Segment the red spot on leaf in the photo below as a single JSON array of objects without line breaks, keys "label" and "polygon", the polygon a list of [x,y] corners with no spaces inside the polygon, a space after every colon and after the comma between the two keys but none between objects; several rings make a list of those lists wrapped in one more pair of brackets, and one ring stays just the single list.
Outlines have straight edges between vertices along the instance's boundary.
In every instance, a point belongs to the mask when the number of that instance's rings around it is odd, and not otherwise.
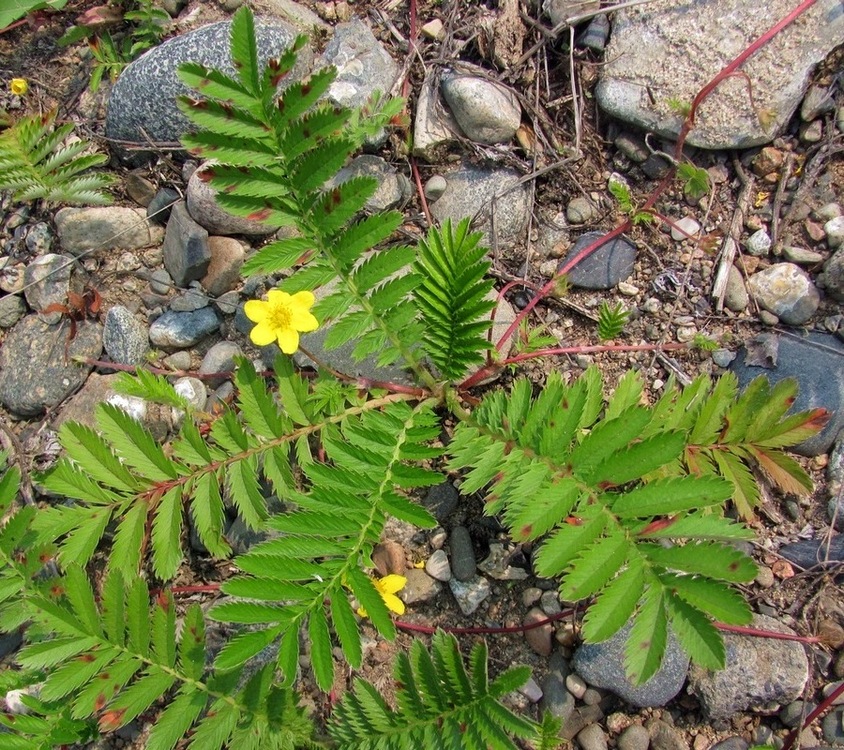
[{"label": "red spot on leaf", "polygon": [[312,88],[311,84],[309,83],[303,83],[301,87],[301,91],[303,95],[307,95],[311,92]]},{"label": "red spot on leaf", "polygon": [[247,218],[254,221],[260,221],[268,219],[272,214],[272,209],[268,207],[259,210],[248,215]]},{"label": "red spot on leaf", "polygon": [[96,696],[94,705],[95,711],[99,711],[103,709],[106,704],[107,700],[106,696],[102,692]]},{"label": "red spot on leaf", "polygon": [[50,592],[52,596],[57,597],[62,596],[65,592],[64,587],[59,585],[54,585],[50,588]]},{"label": "red spot on leaf", "polygon": [[572,516],[568,516],[564,521],[569,525],[576,526],[580,526],[583,524],[583,520],[580,518]]},{"label": "red spot on leaf", "polygon": [[520,529],[519,534],[522,539],[526,539],[530,537],[532,533],[532,524],[526,524]]},{"label": "red spot on leaf", "polygon": [[123,723],[123,717],[126,712],[126,708],[106,711],[99,719],[98,724],[101,731],[113,731],[119,728]]},{"label": "red spot on leaf", "polygon": [[200,171],[198,175],[199,179],[205,183],[209,183],[213,178],[217,176],[212,168],[208,168]]},{"label": "red spot on leaf", "polygon": [[95,658],[93,654],[84,654],[79,657],[79,661],[83,663],[89,663],[93,662]]}]

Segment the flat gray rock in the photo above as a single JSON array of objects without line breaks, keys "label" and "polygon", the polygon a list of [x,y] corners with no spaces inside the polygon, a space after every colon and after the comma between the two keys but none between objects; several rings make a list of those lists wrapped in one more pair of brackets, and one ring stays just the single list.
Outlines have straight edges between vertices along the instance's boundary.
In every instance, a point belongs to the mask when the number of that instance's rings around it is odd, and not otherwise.
[{"label": "flat gray rock", "polygon": [[[98,358],[102,351],[102,328],[99,323],[84,321],[78,324],[75,337],[68,342],[69,326],[67,322],[50,326],[44,323],[34,314],[21,319],[8,334],[0,351],[0,401],[11,411],[20,416],[35,416],[58,404],[82,385],[92,367],[75,363],[73,357]],[[67,359],[64,351],[67,342]]]},{"label": "flat gray rock", "polygon": [[[185,62],[194,62],[221,70],[229,76],[236,76],[230,53],[230,20],[206,26],[168,40],[147,52],[124,69],[114,86],[110,95],[106,120],[106,134],[108,138],[140,144],[155,142],[177,142],[192,126],[177,108],[176,101],[177,96],[195,94],[176,75],[177,67]],[[298,32],[294,27],[282,21],[271,19],[256,19],[259,65],[264,66],[268,59],[278,56],[291,45]],[[310,66],[312,55],[309,47],[300,52],[296,68],[285,80],[289,82],[299,79]]]},{"label": "flat gray rock", "polygon": [[820,407],[831,411],[831,419],[822,431],[791,449],[800,454],[810,456],[827,453],[844,424],[844,342],[832,335],[812,332],[806,335],[763,333],[748,341],[730,366],[738,378],[740,386],[744,389],[756,376],[765,375],[773,384],[787,377],[797,378],[799,388],[797,397],[792,407],[792,413]]},{"label": "flat gray rock", "polygon": [[519,184],[520,175],[512,169],[484,169],[466,165],[446,175],[447,186],[442,196],[429,206],[433,217],[439,225],[449,219],[455,224],[466,217],[476,217],[475,227],[484,233],[484,244],[491,244],[492,216],[494,215],[495,238],[499,243],[519,240],[527,223],[528,211],[528,192],[524,184]]},{"label": "flat gray rock", "polygon": [[161,228],[149,222],[144,209],[114,206],[107,207],[61,208],[54,217],[61,249],[76,257],[89,250],[136,249],[151,247],[161,242],[163,232]]},{"label": "flat gray rock", "polygon": [[521,109],[517,97],[507,88],[484,78],[470,75],[452,74],[445,77],[440,85],[442,93],[461,129],[469,140],[485,144],[493,144],[506,142],[513,138],[521,122]]},{"label": "flat gray rock", "polygon": [[[637,252],[636,246],[622,236],[613,239],[585,258],[569,271],[568,280],[574,286],[589,289],[610,289],[630,277],[633,271]],[[579,237],[560,264],[560,268],[584,249],[603,236],[603,232],[587,232]]]},{"label": "flat gray rock", "polygon": [[49,253],[33,260],[27,267],[24,273],[24,295],[29,306],[36,311],[44,322],[50,325],[58,323],[62,316],[60,311],[42,312],[52,304],[66,305],[68,301],[68,294],[71,290],[71,277],[75,261],[68,256]]},{"label": "flat gray rock", "polygon": [[169,349],[183,349],[193,346],[207,336],[219,329],[219,319],[212,307],[204,307],[192,312],[178,312],[168,311],[155,321],[150,328],[149,337],[154,345]]},{"label": "flat gray rock", "polygon": [[643,685],[636,685],[627,678],[624,667],[624,648],[632,624],[628,624],[608,640],[595,644],[584,644],[575,652],[572,666],[590,685],[611,691],[630,704],[638,707],[663,706],[675,697],[683,687],[690,659],[682,650],[674,634],[670,634],[664,660],[656,674]]},{"label": "flat gray rock", "polygon": [[[808,660],[802,644],[796,642],[724,633],[724,640],[727,654],[725,669],[712,672],[693,665],[689,672],[689,691],[697,696],[706,717],[713,720],[726,719],[747,710],[765,714],[775,713],[782,706],[800,697],[808,679]],[[794,635],[794,631],[771,617],[756,614],[751,625],[756,628]]]},{"label": "flat gray rock", "polygon": [[[700,89],[777,20],[785,17],[794,7],[792,0],[771,0],[763,6],[743,0],[656,0],[633,7],[621,9],[613,14],[613,28],[596,94],[599,105],[610,115],[668,138],[676,137],[683,119],[670,104],[672,100],[689,104]],[[771,116],[763,126],[747,93],[747,79],[736,75],[722,83],[701,107],[687,143],[711,149],[747,148],[769,142],[783,130],[801,101],[813,69],[844,37],[844,9],[839,0],[821,0],[746,61],[742,67],[752,83],[754,105]]]}]

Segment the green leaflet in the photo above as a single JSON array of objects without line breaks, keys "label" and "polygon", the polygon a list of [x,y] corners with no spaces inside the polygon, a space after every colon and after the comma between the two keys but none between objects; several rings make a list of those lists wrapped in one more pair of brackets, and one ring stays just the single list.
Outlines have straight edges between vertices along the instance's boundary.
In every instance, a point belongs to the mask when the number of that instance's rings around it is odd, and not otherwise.
[{"label": "green leaflet", "polygon": [[455,638],[439,632],[433,638],[430,654],[419,641],[414,641],[409,654],[399,653],[394,664],[394,674],[398,687],[396,700],[402,711],[393,713],[371,684],[358,679],[353,692],[346,693],[336,707],[328,730],[338,746],[352,750],[403,750],[413,748],[462,748],[466,750],[486,750],[490,747],[512,750],[518,747],[512,738],[533,739],[538,731],[537,725],[514,714],[498,702],[503,695],[521,686],[530,674],[526,668],[513,668],[490,682],[488,678],[486,649],[480,644],[471,652],[469,671],[465,667]]}]

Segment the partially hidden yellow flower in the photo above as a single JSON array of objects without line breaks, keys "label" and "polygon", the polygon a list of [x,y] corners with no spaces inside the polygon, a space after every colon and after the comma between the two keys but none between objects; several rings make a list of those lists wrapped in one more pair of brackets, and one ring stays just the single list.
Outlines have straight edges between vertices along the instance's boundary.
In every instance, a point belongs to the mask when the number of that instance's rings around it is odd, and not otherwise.
[{"label": "partially hidden yellow flower", "polygon": [[[395,574],[391,574],[379,579],[372,578],[373,583],[389,611],[399,615],[403,615],[405,611],[405,604],[396,594],[406,585],[407,581],[406,577]],[[364,617],[368,616],[366,611],[362,606],[356,611],[360,616]]]},{"label": "partially hidden yellow flower", "polygon": [[320,324],[310,311],[315,299],[311,291],[301,291],[291,295],[276,288],[268,292],[266,301],[250,300],[245,303],[244,311],[248,318],[256,323],[250,333],[251,340],[258,346],[266,346],[276,341],[284,354],[294,354],[299,346],[299,332],[308,332],[316,330]]},{"label": "partially hidden yellow flower", "polygon": [[20,78],[13,78],[10,83],[10,89],[13,95],[21,96],[27,93],[28,89],[28,83],[26,79]]}]

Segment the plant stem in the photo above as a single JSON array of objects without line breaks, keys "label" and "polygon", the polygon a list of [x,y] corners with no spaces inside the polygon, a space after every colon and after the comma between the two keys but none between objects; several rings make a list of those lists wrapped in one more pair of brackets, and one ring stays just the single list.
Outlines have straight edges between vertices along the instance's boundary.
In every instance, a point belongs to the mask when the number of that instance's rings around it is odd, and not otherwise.
[{"label": "plant stem", "polygon": [[[682,126],[675,145],[675,160],[680,160],[687,136],[694,126],[696,113],[703,101],[727,78],[731,75],[750,57],[818,1],[816,0],[804,0],[795,9],[759,37],[720,71],[698,92],[693,101],[689,113]],[[576,265],[609,241],[632,228],[632,221],[628,219],[621,224],[583,249],[574,257],[563,265],[552,279],[542,287],[538,293],[518,315],[498,342],[497,349],[501,351],[505,342],[511,337],[521,322],[556,283],[558,278],[567,273]],[[649,211],[671,183],[676,173],[676,165],[672,164],[669,170],[645,202],[640,210]]]}]

